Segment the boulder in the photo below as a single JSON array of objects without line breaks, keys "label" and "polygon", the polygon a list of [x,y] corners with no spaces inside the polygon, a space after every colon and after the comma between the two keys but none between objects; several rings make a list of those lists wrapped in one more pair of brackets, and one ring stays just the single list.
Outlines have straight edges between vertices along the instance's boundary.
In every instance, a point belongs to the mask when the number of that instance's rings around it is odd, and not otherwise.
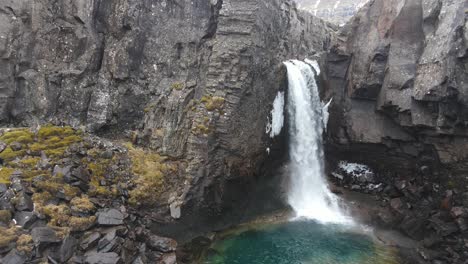
[{"label": "boulder", "polygon": [[98,224],[104,226],[111,226],[122,225],[123,223],[124,218],[124,214],[119,211],[120,210],[112,209],[106,209],[102,211],[101,211],[96,214],[97,218]]},{"label": "boulder", "polygon": [[25,229],[29,229],[34,224],[37,219],[37,217],[35,213],[33,212],[29,212],[21,211],[15,213],[14,218],[16,222],[16,224],[24,228]]},{"label": "boulder", "polygon": [[101,234],[98,232],[94,232],[86,234],[80,244],[80,248],[85,251],[97,245],[100,237],[101,237]]},{"label": "boulder", "polygon": [[18,142],[14,142],[9,145],[12,150],[15,151],[20,151],[22,148],[22,144]]},{"label": "boulder", "polygon": [[9,252],[4,258],[0,259],[0,263],[5,264],[21,264],[26,263],[27,259],[27,257],[23,254],[19,253],[17,250],[13,250]]},{"label": "boulder", "polygon": [[53,229],[49,227],[34,227],[31,232],[32,238],[34,242],[37,246],[47,245],[60,242],[61,240]]},{"label": "boulder", "polygon": [[165,253],[173,252],[176,250],[177,246],[177,242],[174,240],[169,238],[157,236],[158,235],[150,235],[147,240],[146,243],[150,249]]},{"label": "boulder", "polygon": [[31,197],[24,192],[20,192],[14,199],[14,205],[17,211],[33,211],[34,207],[33,201],[32,201]]},{"label": "boulder", "polygon": [[71,236],[67,236],[59,246],[57,246],[51,250],[50,249],[49,257],[51,257],[59,263],[65,263],[72,257],[75,252],[76,248],[78,244],[78,240]]}]

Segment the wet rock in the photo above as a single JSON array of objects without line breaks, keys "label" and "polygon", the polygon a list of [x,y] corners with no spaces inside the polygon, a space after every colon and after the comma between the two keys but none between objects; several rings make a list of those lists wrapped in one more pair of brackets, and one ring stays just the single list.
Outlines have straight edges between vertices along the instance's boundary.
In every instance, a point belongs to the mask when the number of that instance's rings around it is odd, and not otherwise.
[{"label": "wet rock", "polygon": [[118,254],[113,252],[107,253],[102,253],[95,252],[85,255],[85,259],[84,263],[89,264],[117,264],[121,262],[121,260]]},{"label": "wet rock", "polygon": [[85,251],[97,245],[100,237],[101,237],[101,234],[98,232],[94,232],[86,235],[85,236],[83,240],[82,240],[80,244],[80,248]]},{"label": "wet rock", "polygon": [[106,209],[102,211],[97,213],[97,220],[99,225],[106,226],[112,226],[121,225],[123,224],[124,216],[121,212],[115,209]]},{"label": "wet rock", "polygon": [[16,222],[16,224],[24,228],[25,229],[30,229],[37,219],[37,217],[34,212],[27,212],[21,211],[23,212],[16,212],[14,216],[14,218]]},{"label": "wet rock", "polygon": [[158,251],[165,253],[167,253],[175,251],[177,247],[177,242],[174,240],[169,238],[157,236],[158,235],[150,235],[147,242],[146,243],[150,249]]},{"label": "wet rock", "polygon": [[0,259],[1,260],[0,263],[5,264],[21,264],[26,263],[27,259],[28,258],[24,255],[15,250],[13,250],[9,252],[4,258]]},{"label": "wet rock", "polygon": [[410,216],[405,216],[402,222],[400,223],[399,228],[400,229],[410,237],[417,240],[421,240],[425,237],[427,229],[426,228],[425,219],[422,219],[418,217]]},{"label": "wet rock", "polygon": [[41,246],[60,242],[61,240],[53,229],[49,227],[35,227],[37,228],[33,228],[31,232],[32,238],[34,242],[37,246]]},{"label": "wet rock", "polygon": [[34,205],[32,200],[31,197],[24,192],[20,192],[14,199],[14,205],[17,211],[31,211],[34,209]]},{"label": "wet rock", "polygon": [[20,151],[22,148],[22,144],[18,142],[14,142],[9,145],[12,150],[16,151]]}]

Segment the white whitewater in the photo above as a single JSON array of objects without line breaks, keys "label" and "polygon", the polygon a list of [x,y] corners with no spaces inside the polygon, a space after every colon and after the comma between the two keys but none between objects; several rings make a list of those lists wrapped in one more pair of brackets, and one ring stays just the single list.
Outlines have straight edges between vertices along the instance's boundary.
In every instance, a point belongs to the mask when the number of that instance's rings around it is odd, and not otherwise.
[{"label": "white whitewater", "polygon": [[324,223],[349,223],[351,220],[342,213],[338,203],[338,199],[329,189],[325,177],[324,169],[323,134],[325,125],[324,118],[328,120],[326,111],[328,107],[328,104],[325,108],[320,99],[315,77],[316,73],[311,69],[317,65],[295,60],[285,62],[288,72],[289,89],[287,105],[289,117],[290,137],[290,147],[291,187],[288,197],[289,203],[295,211],[297,217],[303,217],[311,219]]}]

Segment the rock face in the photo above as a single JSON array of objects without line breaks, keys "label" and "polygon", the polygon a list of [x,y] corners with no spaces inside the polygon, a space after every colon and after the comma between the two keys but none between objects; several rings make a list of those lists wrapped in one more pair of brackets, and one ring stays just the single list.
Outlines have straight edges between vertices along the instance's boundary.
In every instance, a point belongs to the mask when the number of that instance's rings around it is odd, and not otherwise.
[{"label": "rock face", "polygon": [[[248,200],[261,202],[261,195],[247,200],[244,194],[259,186],[268,189],[257,182],[258,176],[266,174],[267,163],[275,164],[274,160],[284,157],[280,147],[283,137],[273,140],[265,133],[273,101],[279,91],[286,88],[285,76],[282,61],[293,58],[320,57],[330,46],[333,36],[331,27],[321,20],[297,10],[292,0],[249,0],[153,1],[139,0],[127,2],[94,0],[88,1],[25,1],[3,1],[0,5],[0,69],[0,125],[33,126],[44,123],[67,124],[86,127],[87,131],[104,133],[111,132],[118,137],[131,134],[134,142],[147,146],[165,156],[185,164],[182,180],[172,180],[171,197],[166,208],[172,208],[173,216],[183,222],[206,226],[205,220],[195,221],[193,215],[202,215],[212,220],[223,214],[229,220],[234,207],[245,208]],[[270,159],[266,148],[271,148]]]},{"label": "rock face", "polygon": [[299,4],[301,8],[311,12],[315,15],[327,21],[329,21],[338,25],[342,25],[349,21],[358,11],[361,8],[370,0],[294,0]]},{"label": "rock face", "polygon": [[328,74],[333,95],[340,103],[332,112],[332,124],[334,128],[330,130],[332,141],[339,145],[347,145],[348,150],[361,152],[361,158],[394,165],[394,167],[408,168],[427,164],[432,168],[438,165],[461,172],[468,170],[467,136],[468,82],[467,22],[466,1],[461,0],[455,1],[406,1],[402,0],[388,1],[374,0],[364,9],[343,29],[341,42],[336,44],[328,59]]}]

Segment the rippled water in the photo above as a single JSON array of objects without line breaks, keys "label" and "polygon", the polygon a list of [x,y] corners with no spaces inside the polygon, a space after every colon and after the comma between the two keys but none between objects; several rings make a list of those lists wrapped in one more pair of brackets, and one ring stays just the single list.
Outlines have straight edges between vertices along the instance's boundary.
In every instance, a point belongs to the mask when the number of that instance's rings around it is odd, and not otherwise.
[{"label": "rippled water", "polygon": [[312,221],[295,221],[286,223],[270,225],[259,228],[255,228],[229,235],[215,244],[209,251],[203,263],[208,264],[332,264],[399,264],[392,250],[374,242],[371,237],[361,232],[356,232],[347,227],[335,225],[322,225]]}]

